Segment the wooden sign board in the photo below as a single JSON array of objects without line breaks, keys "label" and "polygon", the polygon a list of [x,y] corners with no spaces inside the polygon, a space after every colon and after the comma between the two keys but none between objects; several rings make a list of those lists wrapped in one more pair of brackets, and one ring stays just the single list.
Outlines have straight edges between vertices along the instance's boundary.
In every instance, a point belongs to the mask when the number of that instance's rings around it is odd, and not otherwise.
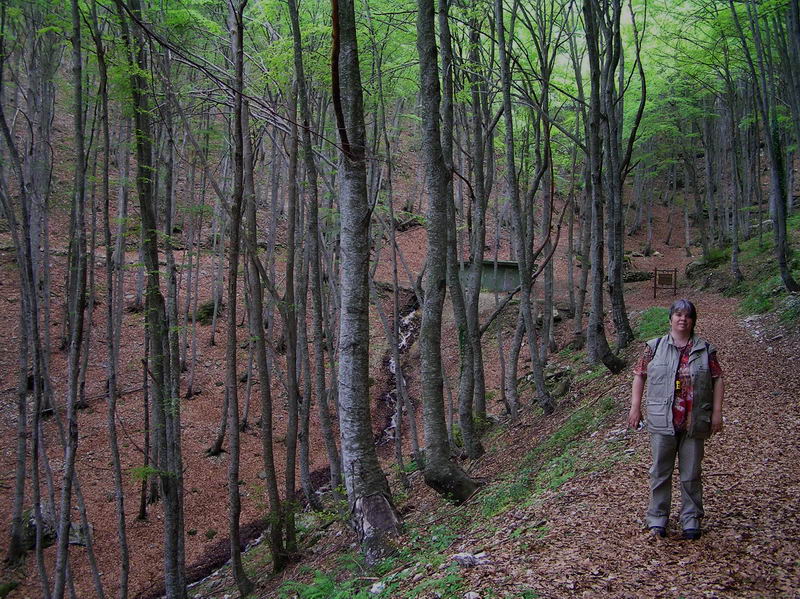
[{"label": "wooden sign board", "polygon": [[656,269],[654,271],[654,275],[653,279],[654,283],[653,289],[654,299],[656,298],[658,289],[670,289],[673,291],[673,295],[677,295],[677,269]]}]

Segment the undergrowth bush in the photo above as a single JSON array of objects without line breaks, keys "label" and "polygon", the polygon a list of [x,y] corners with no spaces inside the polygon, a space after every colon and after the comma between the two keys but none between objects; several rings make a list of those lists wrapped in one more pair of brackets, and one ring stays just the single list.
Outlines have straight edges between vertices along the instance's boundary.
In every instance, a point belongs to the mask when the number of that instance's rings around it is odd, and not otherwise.
[{"label": "undergrowth bush", "polygon": [[[730,288],[726,294],[741,297],[740,312],[744,314],[759,314],[775,311],[782,323],[796,326],[800,319],[800,308],[795,300],[796,296],[786,291],[774,253],[774,239],[772,233],[765,233],[761,238],[755,237],[741,243],[740,265],[744,275],[744,280]],[[792,246],[797,244],[800,234],[800,214],[793,214],[787,221],[787,232],[789,239],[790,254],[787,258],[789,263],[789,269],[796,281],[800,275],[800,255],[791,253]]]},{"label": "undergrowth bush", "polygon": [[730,259],[730,249],[726,248],[711,248],[704,260],[704,264],[708,267],[715,268],[729,261]]},{"label": "undergrowth bush", "polygon": [[279,592],[280,599],[289,599],[295,597],[302,599],[368,599],[377,595],[371,595],[368,588],[357,588],[355,580],[338,581],[328,574],[316,570],[313,582],[308,584],[295,581],[288,581],[281,585]]},{"label": "undergrowth bush", "polygon": [[[214,300],[209,300],[199,305],[197,309],[196,320],[199,323],[206,326],[212,323],[214,308]],[[220,303],[220,310],[222,306]]]}]

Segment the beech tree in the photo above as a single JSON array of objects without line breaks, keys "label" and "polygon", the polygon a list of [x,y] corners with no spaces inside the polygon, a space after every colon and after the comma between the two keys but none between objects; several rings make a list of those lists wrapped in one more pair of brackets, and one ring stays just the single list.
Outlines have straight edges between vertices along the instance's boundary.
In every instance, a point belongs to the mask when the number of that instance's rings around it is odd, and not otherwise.
[{"label": "beech tree", "polygon": [[468,477],[450,458],[450,450],[445,422],[441,349],[441,329],[442,307],[446,288],[448,195],[448,180],[450,176],[446,169],[442,151],[440,125],[440,90],[434,20],[434,0],[419,0],[417,16],[417,49],[420,65],[420,109],[422,117],[422,148],[427,188],[429,192],[428,215],[428,250],[425,268],[424,297],[420,342],[420,352],[422,363],[422,392],[424,429],[426,443],[424,473],[426,483],[440,493],[459,501],[465,501],[477,488],[477,483]]},{"label": "beech tree", "polygon": [[332,0],[332,63],[333,98],[340,149],[340,162],[342,169],[339,185],[341,263],[339,273],[341,292],[340,344],[338,384],[342,466],[351,512],[351,523],[357,534],[366,559],[370,563],[385,555],[389,549],[388,538],[399,532],[399,519],[394,506],[386,478],[379,465],[372,438],[369,399],[369,325],[368,318],[369,296],[369,232],[371,209],[367,202],[364,112],[353,0]]}]

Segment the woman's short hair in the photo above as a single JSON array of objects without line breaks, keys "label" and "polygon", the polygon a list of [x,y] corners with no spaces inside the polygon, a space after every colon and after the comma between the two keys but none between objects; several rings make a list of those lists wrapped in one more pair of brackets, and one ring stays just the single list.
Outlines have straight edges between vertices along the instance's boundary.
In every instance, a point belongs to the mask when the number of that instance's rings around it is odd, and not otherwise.
[{"label": "woman's short hair", "polygon": [[681,312],[685,313],[694,321],[696,321],[696,309],[693,303],[686,299],[679,299],[674,302],[670,308],[669,317],[671,318],[673,314],[677,312]]}]

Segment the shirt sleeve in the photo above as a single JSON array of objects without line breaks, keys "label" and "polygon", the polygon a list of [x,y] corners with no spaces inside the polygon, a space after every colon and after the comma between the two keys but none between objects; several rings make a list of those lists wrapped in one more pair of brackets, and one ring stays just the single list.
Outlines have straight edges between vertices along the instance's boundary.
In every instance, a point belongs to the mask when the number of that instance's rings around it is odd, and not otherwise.
[{"label": "shirt sleeve", "polygon": [[712,378],[718,378],[722,376],[723,372],[718,360],[717,355],[717,351],[710,353],[709,358],[709,366],[711,373]]},{"label": "shirt sleeve", "polygon": [[649,363],[653,357],[653,353],[649,345],[645,344],[645,347],[642,355],[639,360],[636,364],[633,370],[634,375],[640,375],[647,376],[647,368]]}]

